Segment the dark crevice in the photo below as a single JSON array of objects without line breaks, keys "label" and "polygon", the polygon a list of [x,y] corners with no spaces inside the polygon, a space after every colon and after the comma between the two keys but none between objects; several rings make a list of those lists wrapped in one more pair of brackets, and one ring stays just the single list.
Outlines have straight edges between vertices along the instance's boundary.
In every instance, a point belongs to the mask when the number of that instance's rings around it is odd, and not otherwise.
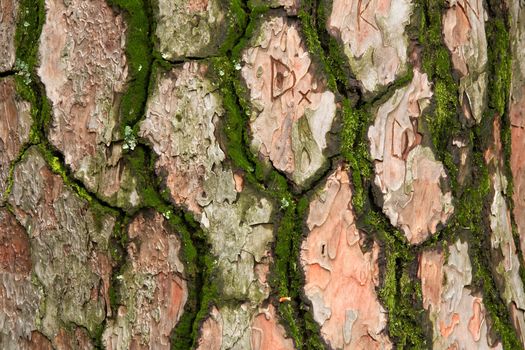
[{"label": "dark crevice", "polygon": [[12,70],[6,70],[8,71],[0,72],[0,78],[3,78],[8,77],[13,75],[18,74],[18,71]]}]

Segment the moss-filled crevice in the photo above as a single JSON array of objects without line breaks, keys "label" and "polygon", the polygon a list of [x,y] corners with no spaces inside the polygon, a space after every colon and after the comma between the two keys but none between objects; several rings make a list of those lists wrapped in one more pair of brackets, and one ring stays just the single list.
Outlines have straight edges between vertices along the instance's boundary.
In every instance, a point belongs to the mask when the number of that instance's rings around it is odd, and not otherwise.
[{"label": "moss-filled crevice", "polygon": [[416,274],[418,261],[417,257],[421,247],[410,247],[403,234],[392,226],[389,221],[375,202],[373,192],[373,165],[369,156],[368,129],[373,120],[372,112],[373,108],[393,95],[396,90],[410,83],[413,75],[411,67],[407,67],[407,72],[373,96],[365,96],[359,84],[353,80],[350,68],[337,40],[330,36],[326,29],[327,12],[332,5],[326,1],[318,2],[310,1],[300,15],[306,35],[312,38],[308,41],[310,49],[320,56],[325,68],[332,77],[331,81],[340,95],[345,96],[342,102],[341,154],[351,168],[353,192],[353,204],[357,219],[357,227],[370,238],[374,238],[381,246],[380,269],[380,287],[378,293],[381,301],[388,311],[388,333],[398,348],[414,348],[419,349],[429,347],[430,339],[426,327],[422,305],[421,288]]},{"label": "moss-filled crevice", "polygon": [[[66,185],[82,198],[88,201],[91,209],[100,214],[95,215],[100,218],[105,214],[109,214],[116,218],[114,233],[110,239],[109,251],[114,264],[109,288],[111,309],[117,311],[119,298],[117,283],[119,272],[126,260],[127,224],[131,217],[121,209],[101,200],[97,195],[88,191],[82,183],[74,178],[64,162],[63,155],[52,146],[47,139],[46,131],[51,119],[51,108],[45,92],[45,88],[36,73],[38,46],[38,42],[45,18],[44,1],[38,1],[36,10],[34,1],[21,1],[20,10],[20,19],[16,35],[17,51],[17,58],[14,72],[17,90],[21,97],[31,103],[33,123],[30,133],[30,142],[24,146],[22,151],[10,168],[9,191],[13,181],[13,167],[24,158],[25,153],[29,147],[36,145],[53,173],[60,175]],[[147,3],[140,1],[122,1],[116,0],[110,2],[126,11],[126,19],[128,23],[127,53],[131,79],[121,104],[121,127],[135,123],[144,112],[151,67],[151,46],[149,36],[149,11]],[[202,256],[205,256],[206,248],[197,249],[192,240],[193,230],[184,218],[186,214],[178,211],[163,200],[154,187],[153,173],[149,173],[147,178],[140,179],[149,186],[144,186],[145,200],[144,207],[152,207],[165,215],[180,237],[182,244],[182,259],[185,263],[190,293],[184,314],[179,323],[181,331],[175,330],[173,336],[176,349],[188,349],[193,341],[194,330],[193,322],[199,308],[202,274],[206,269],[202,264]],[[144,169],[145,162],[149,159],[140,147],[125,156],[124,161],[137,169]],[[96,348],[103,348],[102,335],[107,319],[90,335]],[[144,175],[146,171],[141,171],[139,175]]]},{"label": "moss-filled crevice", "polygon": [[8,71],[0,72],[0,78],[3,78],[15,75],[15,74],[19,72],[16,70],[6,70]]},{"label": "moss-filled crevice", "polygon": [[[366,96],[353,76],[340,43],[327,32],[326,25],[330,1],[303,0],[297,17],[301,24],[301,33],[315,62],[327,77],[328,86],[341,100],[340,153],[330,157],[326,165],[306,187],[298,190],[285,175],[264,163],[250,149],[248,94],[238,71],[242,52],[270,7],[256,2],[229,1],[231,25],[217,55],[204,58],[187,57],[180,61],[165,61],[155,49],[154,3],[147,0],[106,0],[124,14],[127,25],[126,50],[130,79],[120,105],[119,129],[123,139],[136,135],[158,67],[170,68],[174,64],[190,61],[209,60],[226,112],[226,118],[221,124],[225,150],[234,170],[241,170],[248,184],[276,202],[274,257],[270,280],[272,291],[270,301],[277,305],[282,322],[299,349],[326,349],[309,303],[303,294],[304,276],[300,266],[300,248],[306,231],[305,224],[311,193],[323,183],[341,157],[352,169],[353,202],[358,228],[379,243],[381,248],[379,298],[388,311],[388,331],[397,348],[427,348],[431,346],[429,322],[423,309],[421,287],[417,274],[418,257],[421,252],[461,238],[468,239],[474,274],[473,287],[481,290],[494,328],[501,337],[505,348],[520,348],[520,343],[511,325],[509,311],[499,296],[491,269],[489,227],[485,219],[491,195],[489,173],[483,159],[493,118],[501,116],[506,175],[510,180],[510,123],[507,110],[510,84],[510,56],[507,13],[504,7],[495,0],[487,0],[489,19],[486,24],[489,47],[489,82],[488,107],[480,126],[468,126],[459,119],[458,83],[442,34],[442,16],[447,1],[418,0],[415,8],[413,38],[422,48],[422,69],[433,83],[434,99],[425,116],[433,149],[446,168],[455,199],[455,213],[445,227],[419,246],[410,246],[401,232],[392,226],[373,197],[373,165],[370,159],[367,132],[373,118],[373,108],[412,80],[412,70],[408,66],[407,73],[373,96]],[[37,145],[51,169],[95,210],[113,215],[117,220],[109,249],[114,263],[110,295],[112,309],[117,310],[120,300],[117,278],[127,258],[127,224],[137,212],[149,208],[163,214],[182,242],[181,254],[187,276],[189,296],[183,314],[171,336],[172,349],[188,349],[197,346],[200,326],[219,297],[214,274],[215,266],[207,235],[192,214],[172,204],[154,169],[156,157],[151,147],[141,140],[124,154],[123,162],[131,169],[138,182],[142,204],[130,212],[102,200],[73,177],[60,152],[49,143],[46,133],[51,117],[51,108],[43,86],[35,71],[38,61],[38,43],[45,16],[44,0],[20,0],[20,23],[16,31],[17,57],[15,68],[0,77],[15,75],[18,93],[32,105],[33,125],[28,143],[10,168],[8,195],[12,184],[14,165],[19,163],[30,146]],[[456,138],[470,141],[473,170],[467,182],[461,183],[451,140]],[[99,332],[90,335],[98,347],[102,347],[103,323]],[[507,198],[512,196],[512,181],[508,181]],[[278,302],[281,296],[291,297],[290,302]],[[525,270],[520,267],[520,272],[525,281]]]},{"label": "moss-filled crevice", "polygon": [[[487,41],[493,44],[488,56],[489,62],[488,74],[489,78],[489,83],[492,89],[488,97],[488,105],[489,111],[495,118],[499,118],[501,123],[500,134],[503,152],[504,169],[502,169],[507,181],[507,186],[505,190],[506,201],[511,215],[514,242],[517,250],[516,253],[519,257],[519,261],[525,261],[523,257],[524,253],[521,249],[520,239],[514,215],[514,206],[513,197],[514,193],[513,174],[511,167],[511,146],[512,142],[511,137],[511,124],[509,110],[510,103],[512,54],[509,30],[510,26],[508,9],[501,2],[495,1],[488,1],[487,8],[490,20],[487,23]],[[525,283],[525,269],[521,263],[519,269],[521,278]]]},{"label": "moss-filled crevice", "polygon": [[[489,4],[489,18],[486,23],[487,41],[491,43],[488,49],[489,63],[488,106],[479,125],[471,126],[461,122],[458,95],[458,83],[453,70],[450,55],[444,43],[442,33],[442,15],[446,7],[446,1],[420,0],[418,6],[420,13],[420,42],[423,48],[423,69],[434,83],[434,101],[427,121],[438,157],[443,162],[451,179],[455,207],[454,214],[439,237],[451,242],[461,235],[469,242],[469,252],[473,268],[473,287],[482,291],[484,303],[497,333],[501,338],[504,348],[520,348],[521,346],[515,331],[511,325],[511,320],[508,310],[500,296],[491,269],[490,225],[485,218],[490,211],[491,196],[489,172],[482,155],[490,145],[493,119],[497,112],[501,115],[505,112],[508,100],[509,63],[508,36],[503,11],[493,11],[495,4]],[[462,184],[458,182],[458,166],[452,153],[452,141],[456,137],[469,142],[472,169],[467,183]]]},{"label": "moss-filled crevice", "polygon": [[[238,44],[223,56],[212,59],[213,72],[219,73],[211,77],[218,85],[226,111],[226,118],[222,124],[222,131],[226,152],[234,168],[241,170],[249,184],[253,186],[278,204],[275,220],[276,233],[274,247],[274,261],[269,282],[272,288],[271,301],[276,304],[284,326],[298,349],[324,349],[325,345],[321,339],[318,326],[314,321],[310,308],[302,298],[303,277],[299,265],[300,244],[303,238],[303,224],[308,204],[306,199],[283,174],[265,164],[252,152],[250,147],[251,139],[249,132],[249,103],[245,99],[246,94],[245,87],[240,81],[238,69],[242,51],[246,46],[260,22],[260,17],[268,11],[269,7],[250,4],[247,10],[250,19]],[[277,300],[282,296],[290,297],[291,301],[281,303]],[[323,173],[317,181],[321,181],[327,175]]]},{"label": "moss-filled crevice", "polygon": [[156,175],[154,168],[156,157],[154,151],[139,138],[136,148],[127,155],[126,160],[129,167],[133,169],[140,185],[140,194],[142,201],[139,211],[150,209],[162,214],[179,238],[181,242],[181,259],[185,267],[185,278],[188,284],[188,297],[181,317],[171,335],[171,349],[188,349],[195,345],[198,337],[198,327],[207,314],[204,310],[215,297],[216,290],[212,282],[213,260],[207,236],[191,214],[173,205],[170,201],[168,192],[164,190],[162,182]]},{"label": "moss-filled crevice", "polygon": [[134,124],[137,120],[141,118],[146,103],[148,86],[150,79],[151,67],[153,59],[152,54],[153,47],[151,35],[152,27],[151,21],[152,13],[150,4],[148,0],[107,0],[109,4],[119,9],[124,15],[125,20],[127,24],[126,37],[126,51],[128,71],[130,77],[128,86],[120,102],[120,114],[119,123],[122,136],[124,135],[125,127]]}]

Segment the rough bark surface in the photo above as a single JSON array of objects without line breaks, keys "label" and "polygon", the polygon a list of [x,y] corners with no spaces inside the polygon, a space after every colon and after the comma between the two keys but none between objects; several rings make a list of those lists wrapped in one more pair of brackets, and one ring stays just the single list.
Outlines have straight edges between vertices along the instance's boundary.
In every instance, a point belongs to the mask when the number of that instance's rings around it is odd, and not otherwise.
[{"label": "rough bark surface", "polygon": [[31,279],[32,264],[29,238],[23,227],[18,223],[12,213],[2,208],[0,212],[0,276],[1,280],[0,291],[0,324],[2,325],[1,338],[2,347],[6,349],[15,349],[19,347],[30,348],[28,344],[32,337],[31,332],[36,329],[37,314],[43,295],[33,283]]},{"label": "rough bark surface", "polygon": [[448,2],[448,7],[443,18],[443,34],[445,43],[451,54],[453,66],[460,76],[459,93],[463,116],[468,120],[480,122],[486,102],[487,74],[487,43],[485,30],[486,12],[483,6],[483,0],[456,0]]},{"label": "rough bark surface", "polygon": [[250,128],[253,136],[252,147],[261,156],[271,161],[275,168],[286,173],[289,178],[300,186],[304,186],[326,163],[326,152],[330,142],[330,133],[337,109],[334,93],[327,89],[326,81],[316,68],[300,34],[298,22],[282,16],[272,16],[265,19],[260,25],[249,46],[242,55],[242,75],[248,88],[251,107]]},{"label": "rough bark surface", "polygon": [[102,0],[88,2],[77,0],[68,2],[50,0],[46,2],[46,21],[43,27],[39,50],[40,62],[38,73],[46,88],[47,95],[52,105],[52,120],[49,130],[49,140],[64,156],[65,163],[70,166],[75,177],[83,182],[87,189],[120,206],[131,207],[138,206],[140,199],[130,169],[125,166],[122,159],[124,142],[119,142],[119,100],[126,86],[128,71],[125,52],[126,25],[121,14],[117,14]]},{"label": "rough bark surface", "polygon": [[495,118],[493,125],[493,136],[492,145],[485,151],[485,160],[491,171],[491,183],[494,193],[492,202],[490,208],[491,212],[490,221],[491,234],[492,268],[497,278],[497,282],[500,288],[500,295],[512,312],[514,325],[517,330],[522,342],[525,343],[524,335],[521,330],[525,330],[525,292],[522,279],[519,272],[520,266],[520,262],[512,231],[512,225],[510,212],[505,197],[507,186],[507,178],[504,174],[504,167],[501,138],[501,127],[499,118]]},{"label": "rough bark surface", "polygon": [[[74,335],[63,328],[71,323],[92,332],[100,325],[107,315],[111,315],[109,296],[109,278],[111,274],[111,259],[106,252],[115,221],[115,217],[92,210],[86,200],[79,197],[66,186],[60,176],[53,174],[36,147],[32,147],[26,153],[23,159],[14,169],[13,186],[8,202],[13,206],[16,219],[26,229],[30,242],[34,293],[28,293],[29,305],[34,304],[35,297],[43,299],[36,309],[28,315],[20,314],[30,319],[44,335],[50,339],[55,347],[60,347],[61,342],[81,341]],[[91,342],[89,336],[86,341]],[[85,332],[80,328],[79,332]]]},{"label": "rough bark surface", "polygon": [[[267,350],[277,349],[282,350],[293,350],[294,346],[292,340],[286,337],[284,328],[278,322],[275,308],[270,304],[269,306],[260,308],[256,311],[250,311],[251,317],[246,320],[244,312],[234,312],[228,308],[224,308],[221,313],[214,307],[211,311],[209,316],[203,323],[197,349],[202,350],[238,349]],[[249,307],[246,305],[242,305],[241,309]],[[238,329],[239,325],[243,328]]]},{"label": "rough bark surface", "polygon": [[5,195],[8,185],[9,174],[12,162],[18,157],[25,143],[29,142],[29,134],[32,123],[32,119],[30,114],[31,106],[29,102],[23,100],[21,96],[16,91],[16,84],[14,78],[9,77],[0,79],[0,206],[6,201]]},{"label": "rough bark surface", "polygon": [[175,1],[159,0],[153,8],[157,25],[155,34],[158,39],[158,49],[164,59],[172,61],[179,60],[184,58],[207,57],[217,54],[222,43],[225,39],[232,16],[227,2],[218,0],[179,0]]},{"label": "rough bark surface", "polygon": [[421,243],[437,230],[438,224],[444,224],[453,211],[451,192],[442,190],[442,183],[446,181],[446,174],[443,166],[435,157],[431,149],[422,144],[423,135],[418,128],[419,119],[430,100],[432,93],[427,76],[415,69],[413,81],[407,86],[396,91],[392,97],[377,109],[375,122],[368,132],[368,137],[370,141],[370,153],[374,161],[376,175],[374,181],[381,194],[383,211],[389,218],[392,224],[402,229],[408,241],[413,244]]},{"label": "rough bark surface", "polygon": [[525,3],[521,0],[89,0],[0,0],[0,349],[332,350],[354,349],[522,349],[525,343],[525,165]]},{"label": "rough bark surface", "polygon": [[433,335],[433,349],[502,349],[502,344],[490,338],[490,322],[487,318],[482,296],[472,291],[470,287],[472,280],[472,269],[468,251],[468,244],[459,240],[445,248],[447,252],[440,250],[431,250],[423,252],[420,259],[419,275],[422,283],[423,303],[425,309],[429,311],[429,316],[432,323]]},{"label": "rough bark surface", "polygon": [[327,31],[341,42],[345,54],[356,77],[362,85],[365,91],[374,92],[380,88],[392,82],[407,70],[407,52],[408,42],[405,32],[405,27],[410,23],[410,19],[413,9],[413,0],[333,0],[330,17],[327,22]]},{"label": "rough bark surface", "polygon": [[523,50],[525,46],[525,34],[521,25],[525,19],[525,11],[521,5],[517,2],[509,2],[509,9],[511,16],[511,28],[512,70],[511,88],[510,93],[509,110],[511,129],[511,158],[510,162],[511,166],[514,185],[513,199],[514,207],[514,214],[520,239],[521,250],[523,251],[525,247],[525,161],[524,159],[525,141],[525,54]]},{"label": "rough bark surface", "polygon": [[[256,316],[259,305],[270,295],[267,279],[271,257],[269,250],[274,235],[271,217],[273,206],[269,200],[244,184],[242,175],[233,173],[225,159],[225,154],[215,136],[225,112],[218,90],[206,76],[209,66],[205,63],[191,62],[165,72],[160,73],[146,110],[146,119],[141,123],[139,135],[147,139],[159,157],[156,163],[156,171],[164,180],[173,202],[186,207],[195,214],[210,240],[211,250],[215,260],[218,287],[222,300],[243,300],[227,306],[219,306],[214,309],[205,323],[203,334],[216,332],[219,327],[225,336],[211,339],[198,340],[206,347],[216,347],[222,349],[251,349],[251,339],[249,325]],[[271,341],[272,334],[267,332],[261,342]]]},{"label": "rough bark surface", "polygon": [[0,5],[0,73],[12,70],[15,63],[15,37],[16,23],[18,16],[19,0],[1,0]]},{"label": "rough bark surface", "polygon": [[179,258],[180,252],[180,240],[167,227],[166,219],[160,214],[149,212],[145,214],[140,214],[129,224],[128,233],[130,242],[127,246],[129,260],[116,278],[122,284],[118,286],[124,304],[119,306],[116,319],[109,322],[103,336],[106,349],[170,349],[169,336],[180,318],[188,294],[186,282],[183,275],[184,267]]},{"label": "rough bark surface", "polygon": [[391,349],[392,344],[386,332],[386,312],[379,302],[375,289],[379,283],[379,272],[378,261],[379,247],[375,241],[370,252],[363,252],[363,237],[356,227],[354,215],[352,211],[352,195],[348,171],[341,166],[329,176],[324,187],[311,201],[307,219],[308,235],[301,248],[301,261],[305,274],[305,294],[312,303],[314,319],[321,327],[321,335],[333,349]]}]

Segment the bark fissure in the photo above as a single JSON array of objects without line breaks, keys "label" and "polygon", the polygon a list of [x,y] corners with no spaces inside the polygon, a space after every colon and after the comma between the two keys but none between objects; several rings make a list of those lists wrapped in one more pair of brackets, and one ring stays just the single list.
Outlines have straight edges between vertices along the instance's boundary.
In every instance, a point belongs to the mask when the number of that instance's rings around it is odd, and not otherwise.
[{"label": "bark fissure", "polygon": [[[494,248],[497,231],[491,219],[492,199],[501,194],[510,219],[511,237],[519,262],[518,279],[525,282],[522,251],[514,213],[509,102],[511,67],[508,7],[495,1],[486,0],[487,20],[469,1],[405,1],[411,12],[405,31],[407,62],[391,53],[403,68],[380,76],[372,65],[366,67],[377,76],[376,81],[365,81],[363,70],[330,17],[335,1],[322,0],[288,1],[223,1],[217,14],[208,1],[193,1],[173,11],[203,13],[191,18],[189,36],[205,28],[217,36],[206,42],[172,44],[173,37],[159,35],[158,28],[169,28],[171,19],[159,15],[161,0],[107,0],[117,15],[123,15],[126,35],[126,79],[124,91],[117,98],[117,130],[105,147],[107,162],[114,149],[123,149],[118,169],[129,169],[130,180],[118,186],[136,186],[139,200],[133,205],[102,194],[101,184],[91,187],[67,158],[66,152],[51,141],[57,111],[38,72],[40,35],[46,18],[46,1],[21,0],[16,35],[16,60],[12,67],[0,73],[0,79],[14,78],[18,95],[31,104],[32,124],[28,140],[9,164],[6,188],[0,199],[14,197],[15,173],[37,149],[49,169],[79,198],[86,201],[89,210],[115,220],[107,251],[111,257],[108,287],[100,272],[100,290],[107,288],[110,300],[105,302],[106,315],[96,328],[71,320],[56,338],[39,333],[45,344],[67,341],[74,332],[80,342],[87,333],[93,347],[109,347],[128,311],[125,307],[142,301],[125,294],[133,289],[125,278],[141,274],[135,255],[140,250],[141,238],[128,239],[132,223],[151,214],[170,227],[166,229],[180,240],[180,254],[185,270],[173,274],[187,285],[187,297],[181,297],[183,312],[169,331],[172,350],[200,347],[205,325],[222,317],[236,318],[236,328],[223,330],[225,335],[232,334],[230,348],[241,348],[247,340],[232,335],[250,333],[250,345],[255,348],[266,341],[257,335],[270,319],[277,317],[297,349],[324,349],[339,343],[350,344],[357,315],[346,310],[343,334],[327,334],[321,302],[304,288],[309,284],[307,267],[302,256],[306,243],[319,228],[310,223],[313,205],[321,205],[334,182],[347,183],[341,171],[348,173],[353,231],[360,233],[359,248],[374,284],[370,292],[386,315],[385,328],[368,331],[361,341],[380,342],[387,348],[416,348],[443,347],[451,333],[465,325],[458,315],[437,328],[434,300],[430,301],[427,277],[435,263],[447,271],[441,288],[447,288],[447,278],[467,250],[473,278],[465,271],[461,303],[472,303],[473,314],[482,317],[467,324],[473,338],[486,337],[486,347],[520,348],[523,337],[514,313],[524,311],[509,295],[509,274],[496,267],[508,261],[505,251]],[[201,217],[207,205],[181,201],[158,164],[163,160],[156,144],[142,130],[162,74],[181,72],[181,67],[205,67],[202,78],[214,85],[205,96],[220,96],[223,120],[213,121],[213,136],[226,157],[209,170],[216,176],[225,169],[233,175],[237,199],[228,201],[230,211],[247,185],[249,196],[267,199],[274,210],[270,221],[248,225],[250,230],[273,228],[268,294],[258,305],[260,314],[244,323],[240,309],[256,299],[248,294],[227,294],[211,232]],[[300,78],[295,71],[271,54],[270,103],[279,103],[290,92],[300,97],[297,106],[313,105],[314,95],[325,88],[334,95],[335,121],[329,132],[336,145],[322,149],[321,160],[304,177],[273,154],[254,147],[254,140],[264,144],[252,122],[259,107],[250,94],[251,85],[243,68],[248,50],[254,50],[264,24],[282,18],[285,29],[298,25],[300,45],[305,45],[322,88],[293,90]],[[443,166],[443,174],[434,186],[452,192],[454,214],[443,216],[438,226],[414,244],[407,241],[407,232],[394,222],[377,182],[381,177],[372,159],[370,130],[378,116],[378,109],[408,90],[421,73],[432,83],[429,108],[422,107],[417,97],[419,116],[411,118],[412,128],[401,132],[401,151],[392,154],[406,164],[417,148],[427,148],[430,159]],[[448,11],[451,7],[470,31],[476,28],[475,20],[483,23],[488,43],[486,68],[477,61],[472,73],[459,64],[470,55],[454,52],[446,30]],[[357,1],[357,36],[366,28],[376,32],[389,31],[376,22],[384,9],[376,9],[376,17],[366,17],[378,1]],[[265,272],[246,239],[238,252]],[[486,96],[474,102],[470,97],[481,93],[468,84],[481,80],[487,74]],[[316,131],[304,123],[297,136],[305,145]],[[0,202],[0,208],[21,216],[13,202]],[[163,278],[167,270],[145,272],[153,281]],[[332,242],[322,244],[321,256],[333,254]],[[295,135],[281,134],[282,142],[293,144]],[[35,285],[40,285],[42,298],[50,297],[35,274]],[[502,165],[487,159],[487,152],[502,158]],[[247,290],[257,289],[260,280],[250,280]],[[309,167],[312,163],[310,150],[303,144]],[[502,139],[490,143],[494,129]],[[404,125],[392,123],[392,132]],[[194,94],[199,88],[184,87]],[[88,308],[91,301],[85,300],[82,307]],[[84,249],[89,252],[92,238]],[[15,217],[21,227],[25,221]],[[495,180],[501,174],[506,180]]]}]

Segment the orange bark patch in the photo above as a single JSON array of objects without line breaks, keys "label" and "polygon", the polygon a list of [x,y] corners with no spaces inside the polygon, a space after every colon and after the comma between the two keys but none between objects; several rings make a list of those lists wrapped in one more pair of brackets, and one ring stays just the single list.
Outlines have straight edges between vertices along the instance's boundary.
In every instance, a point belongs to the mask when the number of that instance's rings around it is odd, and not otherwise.
[{"label": "orange bark patch", "polygon": [[200,329],[200,335],[198,343],[197,350],[220,350],[222,345],[222,324],[219,320],[220,316],[219,312],[216,307],[213,307],[208,318],[204,322]]},{"label": "orange bark patch", "polygon": [[293,350],[294,348],[292,340],[285,337],[285,329],[277,322],[275,309],[273,305],[269,305],[267,310],[264,310],[256,316],[251,326],[252,331],[251,342],[252,350]]},{"label": "orange bark patch", "polygon": [[511,167],[514,187],[513,196],[514,207],[513,211],[520,236],[520,243],[522,251],[525,247],[525,87],[522,87],[520,96],[516,96],[516,98],[510,106],[511,134]]},{"label": "orange bark patch", "polygon": [[420,258],[420,262],[418,274],[421,280],[423,297],[423,305],[425,309],[429,309],[434,304],[434,308],[439,305],[442,291],[442,287],[444,255],[435,251],[427,251],[422,254]]},{"label": "orange bark patch", "polygon": [[475,341],[479,341],[481,334],[481,326],[485,319],[484,314],[481,301],[482,302],[481,298],[475,298],[472,305],[473,309],[473,315],[469,322],[468,328],[472,336]]},{"label": "orange bark patch", "polygon": [[101,194],[107,198],[119,192],[122,173],[119,165],[121,146],[110,144],[116,139],[119,111],[120,95],[124,92],[128,76],[125,46],[126,27],[124,23],[123,15],[115,13],[105,0],[74,0],[70,1],[46,0],[46,20],[43,26],[39,49],[40,64],[38,70],[38,74],[46,88],[46,92],[52,107],[52,119],[49,130],[49,140],[64,156],[65,163],[70,166],[75,177],[83,182],[88,189]]},{"label": "orange bark patch", "polygon": [[208,6],[208,0],[188,0],[187,7],[188,7],[188,11],[193,12],[199,12],[206,11]]},{"label": "orange bark patch", "polygon": [[8,211],[0,207],[0,271],[28,276],[31,270],[32,265],[31,261],[29,237],[22,226],[18,223],[13,215]]},{"label": "orange bark patch", "polygon": [[443,321],[440,321],[440,327],[441,335],[446,338],[448,338],[452,332],[453,332],[455,327],[459,324],[460,319],[458,314],[454,313],[449,324],[447,324]]},{"label": "orange bark patch", "polygon": [[419,244],[437,231],[437,225],[446,223],[453,210],[451,192],[445,192],[442,188],[442,183],[447,179],[442,163],[436,160],[430,148],[421,145],[422,136],[418,129],[418,120],[421,116],[423,110],[429,102],[432,95],[431,87],[427,77],[416,69],[411,84],[396,91],[394,95],[377,109],[375,122],[369,129],[368,133],[371,155],[374,159],[375,183],[383,195],[383,211],[389,218],[392,224],[402,229],[409,242],[413,244]]},{"label": "orange bark patch", "polygon": [[329,33],[341,41],[345,53],[354,72],[366,91],[376,91],[378,87],[390,83],[405,69],[407,57],[407,41],[404,34],[405,26],[409,23],[412,10],[411,1],[395,0],[334,0],[332,6],[332,10],[327,22],[327,28]]},{"label": "orange bark patch", "polygon": [[472,267],[470,263],[467,244],[459,240],[443,249],[449,249],[445,260],[445,252],[434,250],[428,250],[423,252],[420,257],[418,274],[422,281],[423,306],[429,313],[429,318],[432,322],[433,334],[432,349],[502,349],[502,344],[491,339],[489,335],[491,331],[489,328],[490,322],[485,322],[485,309],[482,298],[472,291]]},{"label": "orange bark patch", "polygon": [[351,202],[352,196],[350,185],[349,174],[340,166],[327,180],[324,188],[311,203],[307,221],[309,233],[301,248],[301,260],[305,273],[305,293],[313,305],[314,318],[321,327],[321,335],[331,347],[340,349],[371,348],[391,348],[392,344],[384,331],[386,324],[386,313],[378,300],[375,289],[378,284],[378,272],[377,261],[380,247],[375,242],[371,251],[365,253],[361,250],[360,235],[355,225]]},{"label": "orange bark patch", "polygon": [[[14,78],[4,78],[0,80],[0,178],[0,206],[4,200],[3,196],[7,188],[7,181],[9,174],[10,165],[18,156],[22,148],[23,144],[29,141],[29,133],[32,122],[30,111],[30,104],[22,100],[16,91]],[[0,31],[0,40],[1,38],[1,29]]]}]

